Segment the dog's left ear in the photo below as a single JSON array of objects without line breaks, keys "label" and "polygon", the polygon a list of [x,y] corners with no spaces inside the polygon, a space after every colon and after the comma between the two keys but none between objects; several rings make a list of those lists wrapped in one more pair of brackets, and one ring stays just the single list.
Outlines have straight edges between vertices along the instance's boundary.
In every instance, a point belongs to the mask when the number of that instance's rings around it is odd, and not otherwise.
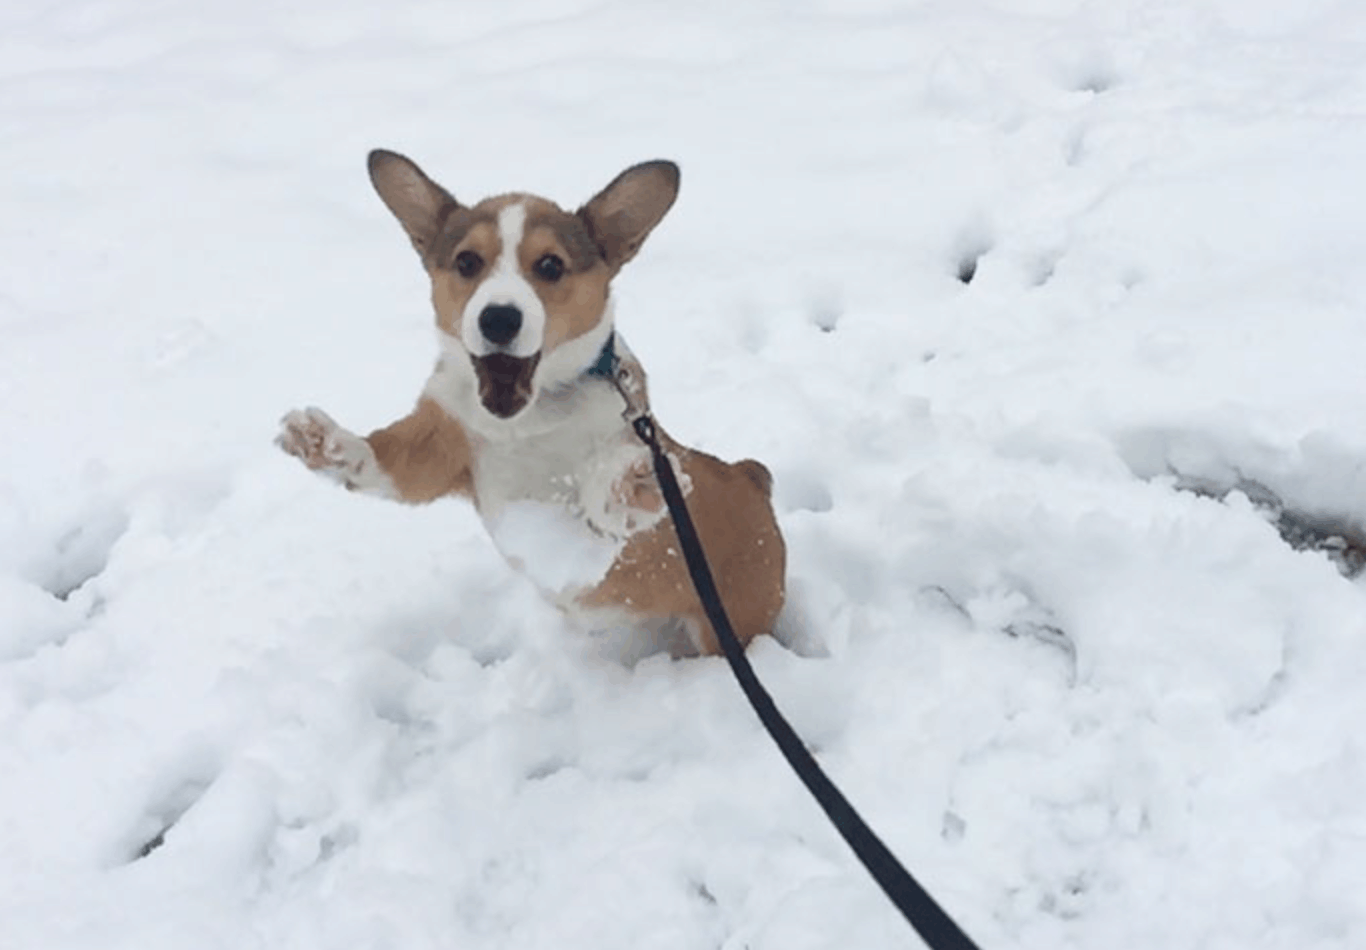
[{"label": "dog's left ear", "polygon": [[649,234],[671,207],[678,194],[680,175],[679,167],[671,161],[657,160],[635,165],[622,173],[577,212],[611,270],[616,271],[636,254]]}]

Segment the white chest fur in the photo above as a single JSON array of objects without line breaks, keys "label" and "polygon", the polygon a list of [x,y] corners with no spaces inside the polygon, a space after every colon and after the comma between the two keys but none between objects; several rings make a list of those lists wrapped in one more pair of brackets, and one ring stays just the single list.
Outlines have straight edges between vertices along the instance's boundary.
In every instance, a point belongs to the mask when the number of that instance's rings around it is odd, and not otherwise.
[{"label": "white chest fur", "polygon": [[610,382],[595,378],[580,379],[570,386],[540,392],[535,402],[510,424],[489,427],[477,414],[482,412],[471,391],[457,380],[441,380],[439,371],[427,388],[455,416],[466,422],[472,445],[475,502],[488,532],[509,563],[529,577],[548,598],[567,606],[577,594],[594,587],[605,576],[630,535],[654,525],[662,514],[631,508],[621,487],[633,465],[648,461],[648,453],[622,417],[623,401]]},{"label": "white chest fur", "polygon": [[562,602],[595,585],[606,575],[629,535],[651,521],[625,505],[618,488],[632,464],[645,453],[621,417],[621,398],[608,384],[592,381],[571,397],[578,403],[558,427],[511,440],[478,440],[474,458],[475,493],[480,514],[501,553],[552,598]]}]

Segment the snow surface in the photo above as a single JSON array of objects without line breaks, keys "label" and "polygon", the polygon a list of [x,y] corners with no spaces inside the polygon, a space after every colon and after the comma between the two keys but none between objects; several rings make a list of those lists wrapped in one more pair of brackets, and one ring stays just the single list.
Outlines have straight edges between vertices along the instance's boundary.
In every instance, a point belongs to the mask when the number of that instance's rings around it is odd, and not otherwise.
[{"label": "snow surface", "polygon": [[1325,552],[1286,544],[1277,512],[1358,540],[1366,529],[1366,9],[1350,0],[563,2],[34,0],[0,7],[0,789],[0,948],[700,948],[775,950],[918,945],[781,763],[719,660],[608,662],[505,565],[466,504],[406,508],[329,487],[270,444],[281,413],[314,402],[359,432],[407,412],[436,353],[421,269],[362,172],[369,147],[399,148],[467,199],[515,188],[580,202],[632,161],[670,156],[685,169],[681,201],[619,281],[618,318],[651,375],[654,407],[675,436],[726,457],[757,456],[773,468],[794,597],[781,639],[756,642],[751,656],[781,704],[867,818],[984,948],[1361,948],[1366,942],[1366,589]]}]

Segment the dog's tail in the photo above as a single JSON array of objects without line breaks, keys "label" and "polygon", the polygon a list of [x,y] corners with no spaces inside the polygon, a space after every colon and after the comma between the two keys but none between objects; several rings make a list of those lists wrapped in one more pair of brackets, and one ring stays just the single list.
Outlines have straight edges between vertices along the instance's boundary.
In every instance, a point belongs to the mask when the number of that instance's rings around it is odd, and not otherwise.
[{"label": "dog's tail", "polygon": [[761,463],[752,459],[746,459],[735,463],[735,467],[747,478],[763,491],[765,495],[770,495],[773,481],[770,471]]}]

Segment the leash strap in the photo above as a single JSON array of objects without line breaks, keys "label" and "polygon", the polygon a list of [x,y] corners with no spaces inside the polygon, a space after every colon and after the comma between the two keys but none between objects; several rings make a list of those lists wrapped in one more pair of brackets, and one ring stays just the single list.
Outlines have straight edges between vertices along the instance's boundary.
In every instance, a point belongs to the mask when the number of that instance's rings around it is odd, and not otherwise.
[{"label": "leash strap", "polygon": [[902,865],[866,823],[816,761],[759,680],[731,626],[671,464],[661,446],[653,420],[647,413],[635,414],[627,410],[635,432],[651,451],[655,474],[668,507],[693,584],[733,672],[753,708],[785,758],[867,870],[931,950],[981,950],[969,938]]}]

